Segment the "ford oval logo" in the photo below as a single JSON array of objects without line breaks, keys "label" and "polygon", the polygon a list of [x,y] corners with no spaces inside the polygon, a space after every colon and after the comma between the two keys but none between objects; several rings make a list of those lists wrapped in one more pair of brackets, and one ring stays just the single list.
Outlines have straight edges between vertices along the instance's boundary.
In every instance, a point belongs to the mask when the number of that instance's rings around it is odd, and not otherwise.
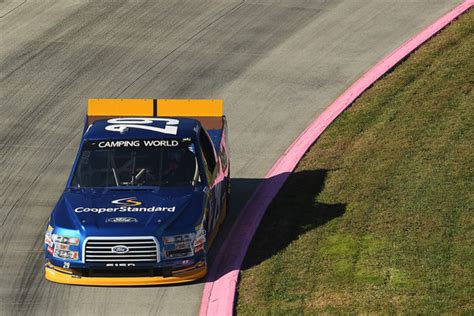
[{"label": "ford oval logo", "polygon": [[127,246],[123,245],[117,245],[111,248],[111,249],[113,253],[118,254],[125,254],[129,252],[129,248]]},{"label": "ford oval logo", "polygon": [[117,223],[134,223],[138,222],[138,220],[134,218],[130,217],[115,217],[111,218],[107,218],[106,221],[106,222]]}]

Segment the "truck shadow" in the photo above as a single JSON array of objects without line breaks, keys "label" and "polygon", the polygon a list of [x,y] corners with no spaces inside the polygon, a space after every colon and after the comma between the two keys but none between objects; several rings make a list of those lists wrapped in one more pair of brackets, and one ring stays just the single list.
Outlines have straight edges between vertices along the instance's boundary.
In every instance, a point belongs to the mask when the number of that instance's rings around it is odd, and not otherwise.
[{"label": "truck shadow", "polygon": [[[342,216],[345,212],[346,205],[342,203],[334,204],[327,204],[316,202],[315,198],[322,191],[328,171],[320,169],[312,171],[303,171],[292,173],[268,208],[260,223],[247,251],[244,262],[241,267],[242,270],[247,269],[259,264],[287,247],[293,241],[298,239],[300,235],[319,226],[323,225],[338,217]],[[207,281],[214,281],[239,266],[241,261],[229,263],[229,260],[217,260],[219,256],[224,258],[227,254],[236,261],[240,260],[233,255],[239,249],[221,249],[226,238],[230,238],[229,233],[243,207],[259,184],[263,182],[282,181],[288,174],[283,174],[267,179],[244,179],[236,178],[232,179],[231,209],[218,235],[209,255],[209,266],[211,270],[216,268],[213,264],[219,264],[217,276],[210,273]],[[239,227],[244,231],[249,227]]]}]

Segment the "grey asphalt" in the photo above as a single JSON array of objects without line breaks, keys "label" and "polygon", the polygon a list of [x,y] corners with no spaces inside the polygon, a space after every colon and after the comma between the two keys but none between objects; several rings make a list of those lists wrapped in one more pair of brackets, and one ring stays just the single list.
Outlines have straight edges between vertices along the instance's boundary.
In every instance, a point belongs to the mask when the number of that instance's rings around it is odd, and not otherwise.
[{"label": "grey asphalt", "polygon": [[42,247],[44,230],[51,210],[62,191],[73,161],[82,130],[87,98],[97,97],[178,98],[223,98],[230,127],[230,139],[234,182],[232,213],[218,237],[222,239],[233,218],[261,178],[307,124],[347,87],[381,58],[456,5],[461,0],[326,0],[182,1],[103,0],[97,1],[7,0],[0,3],[0,314],[72,315],[77,314],[122,314],[197,315],[204,284],[138,288],[105,288],[58,285],[44,281]]}]

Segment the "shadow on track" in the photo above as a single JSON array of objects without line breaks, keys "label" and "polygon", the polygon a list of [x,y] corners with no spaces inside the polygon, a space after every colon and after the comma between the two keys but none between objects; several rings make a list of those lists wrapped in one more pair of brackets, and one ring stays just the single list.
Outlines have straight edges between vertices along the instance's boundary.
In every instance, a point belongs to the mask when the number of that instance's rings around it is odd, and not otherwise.
[{"label": "shadow on track", "polygon": [[[250,245],[241,269],[247,269],[259,264],[285,248],[294,240],[307,231],[323,225],[345,213],[346,204],[325,204],[315,202],[315,197],[322,191],[328,170],[299,171],[291,175],[269,207],[264,216]],[[231,208],[227,218],[222,227],[211,250],[209,258],[210,269],[218,252],[222,250],[225,257],[226,250],[220,249],[238,215],[254,190],[262,181],[275,182],[283,181],[287,175],[279,175],[269,179],[232,179]],[[207,281],[213,281],[233,270],[239,265],[235,262],[225,267],[219,267],[219,274],[214,278],[208,277]],[[229,249],[229,253],[234,252],[235,249]],[[246,230],[245,226],[240,229]]]}]

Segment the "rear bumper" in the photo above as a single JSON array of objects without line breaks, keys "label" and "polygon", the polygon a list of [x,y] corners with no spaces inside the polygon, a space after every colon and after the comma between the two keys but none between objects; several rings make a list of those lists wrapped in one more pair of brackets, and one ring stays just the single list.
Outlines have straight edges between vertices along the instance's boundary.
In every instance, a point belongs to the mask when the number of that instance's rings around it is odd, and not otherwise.
[{"label": "rear bumper", "polygon": [[207,272],[207,264],[200,262],[190,269],[178,271],[174,271],[172,276],[164,277],[165,276],[142,277],[84,277],[63,272],[47,266],[45,268],[45,278],[50,281],[57,283],[77,285],[108,286],[144,286],[149,285],[172,284],[191,282],[203,278]]}]

